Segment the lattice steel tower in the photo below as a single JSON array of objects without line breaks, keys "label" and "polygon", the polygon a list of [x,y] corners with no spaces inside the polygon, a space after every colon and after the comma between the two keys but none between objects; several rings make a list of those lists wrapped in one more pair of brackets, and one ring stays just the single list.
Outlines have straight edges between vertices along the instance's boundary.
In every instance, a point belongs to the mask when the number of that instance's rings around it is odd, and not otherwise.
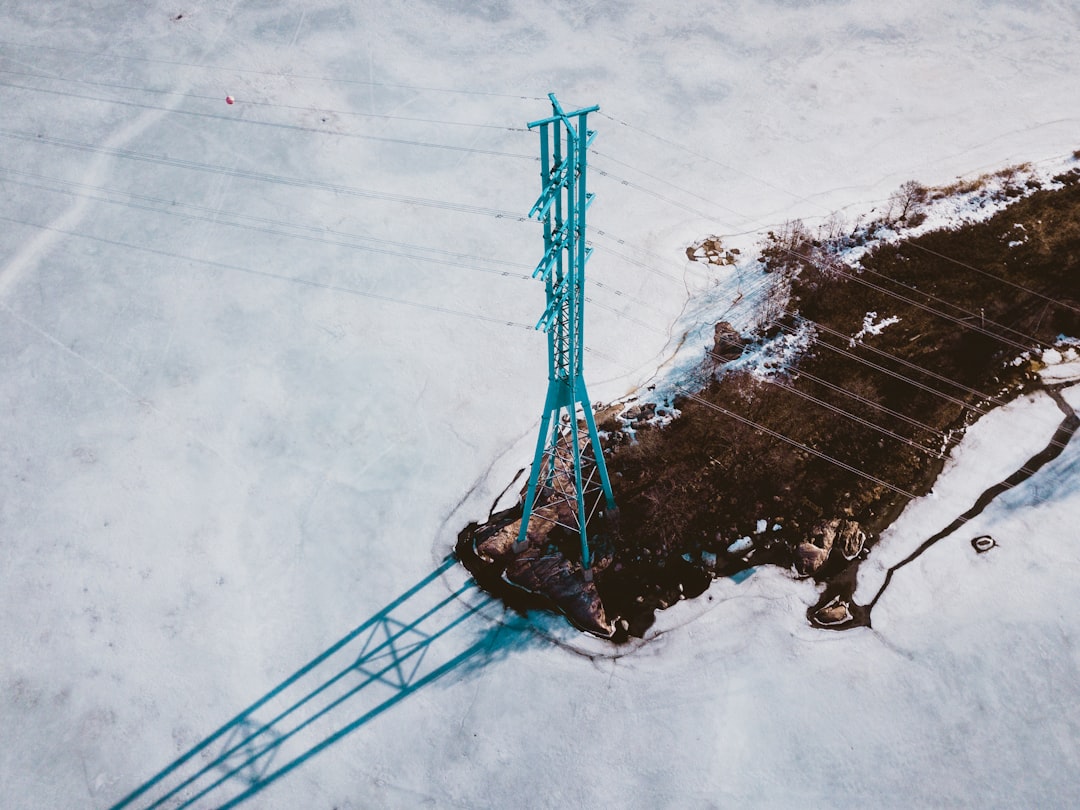
[{"label": "lattice steel tower", "polygon": [[[565,113],[554,94],[549,94],[553,110],[551,117],[529,123],[529,129],[540,128],[542,193],[528,214],[543,222],[545,253],[532,276],[544,280],[548,304],[536,326],[548,335],[549,383],[515,550],[521,551],[527,545],[529,520],[535,516],[580,534],[582,561],[586,579],[592,579],[587,527],[603,493],[608,511],[616,508],[583,375],[583,328],[585,264],[593,250],[586,243],[586,211],[593,199],[586,186],[587,150],[596,133],[587,129],[587,114],[599,110],[598,105]],[[581,429],[577,412],[580,404],[586,429]]]}]

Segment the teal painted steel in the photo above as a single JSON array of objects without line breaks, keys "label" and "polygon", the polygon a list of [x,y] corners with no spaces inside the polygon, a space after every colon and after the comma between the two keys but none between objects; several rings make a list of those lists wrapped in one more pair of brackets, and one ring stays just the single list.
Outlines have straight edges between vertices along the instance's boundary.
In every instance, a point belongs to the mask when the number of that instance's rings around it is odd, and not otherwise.
[{"label": "teal painted steel", "polygon": [[[596,133],[587,129],[587,114],[600,110],[597,105],[567,113],[551,93],[552,116],[528,123],[530,129],[539,128],[542,192],[528,214],[543,223],[544,253],[532,276],[544,282],[547,304],[535,327],[548,333],[549,382],[515,550],[523,550],[527,543],[529,522],[534,518],[546,519],[580,535],[582,563],[587,579],[592,577],[587,525],[603,494],[608,511],[616,508],[583,375],[584,290],[585,266],[592,251],[586,241],[586,212],[594,197],[587,189],[587,150]],[[579,424],[578,407],[585,423],[584,434]]]}]

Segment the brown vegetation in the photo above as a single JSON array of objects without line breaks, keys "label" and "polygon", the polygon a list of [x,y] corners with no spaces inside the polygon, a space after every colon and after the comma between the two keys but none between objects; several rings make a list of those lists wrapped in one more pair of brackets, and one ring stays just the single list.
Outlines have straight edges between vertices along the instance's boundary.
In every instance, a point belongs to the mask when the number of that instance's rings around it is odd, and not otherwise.
[{"label": "brown vegetation", "polygon": [[[999,173],[994,193],[1013,204],[989,220],[877,246],[854,269],[840,259],[843,249],[869,244],[879,230],[919,222],[928,200],[943,192],[908,182],[894,195],[881,219],[847,230],[837,218],[816,234],[795,221],[768,235],[759,259],[772,282],[754,336],[741,336],[722,323],[701,372],[708,383],[675,400],[680,416],[662,429],[647,429],[655,411],[643,405],[624,415],[635,428],[632,441],[613,411],[598,413],[619,513],[589,525],[596,587],[604,622],[616,626],[616,638],[645,633],[656,610],[703,592],[713,577],[738,575],[752,566],[774,563],[833,586],[851,578],[853,567],[908,500],[929,490],[948,451],[969,423],[1038,379],[1024,356],[1054,343],[1060,334],[1080,337],[1080,167],[1054,178],[1064,188],[1039,190],[1023,172]],[[724,368],[748,343],[812,328],[815,341],[796,364],[764,378]],[[459,553],[484,585],[515,605],[524,598],[505,562],[483,562],[476,546],[521,516],[518,508],[462,532]],[[721,264],[730,260],[719,239],[712,237],[688,249],[688,257]],[[572,543],[542,551],[565,561],[569,571],[579,566]],[[861,334],[865,318],[899,318],[878,333]],[[562,609],[558,594],[544,594]],[[987,185],[981,177],[967,193]]]},{"label": "brown vegetation", "polygon": [[[639,434],[637,443],[611,444],[608,457],[621,513],[618,530],[605,535],[612,561],[596,579],[608,616],[623,616],[634,634],[649,626],[653,610],[704,588],[710,578],[765,562],[795,567],[798,548],[826,523],[841,517],[859,523],[871,543],[912,495],[927,492],[940,468],[942,452],[967,424],[1032,381],[1028,365],[1011,365],[1024,349],[1053,343],[1059,334],[1080,335],[1080,171],[1057,178],[1067,187],[1030,194],[986,222],[937,232],[876,249],[856,272],[836,260],[836,252],[882,224],[874,223],[861,231],[822,241],[797,222],[768,237],[761,259],[777,280],[760,325],[764,334],[793,329],[804,319],[818,324],[816,345],[788,374],[764,382],[745,373],[722,374],[702,390],[677,402],[682,415],[666,429]],[[911,220],[928,197],[926,188],[906,183],[890,210],[894,221]],[[883,332],[851,343],[869,311],[901,318]],[[814,575],[822,579],[836,574],[844,562],[832,559]],[[726,551],[736,539],[751,536],[751,550]]]}]

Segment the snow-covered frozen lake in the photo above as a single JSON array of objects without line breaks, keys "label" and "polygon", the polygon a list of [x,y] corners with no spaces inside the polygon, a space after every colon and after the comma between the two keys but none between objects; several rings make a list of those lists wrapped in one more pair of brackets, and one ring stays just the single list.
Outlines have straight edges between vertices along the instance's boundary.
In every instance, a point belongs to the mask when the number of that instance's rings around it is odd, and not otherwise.
[{"label": "snow-covered frozen lake", "polygon": [[[727,306],[746,280],[685,261],[685,245],[710,233],[749,252],[761,232],[797,215],[811,222],[866,213],[910,178],[931,185],[1025,161],[1056,161],[1076,150],[1080,9],[1073,2],[714,2],[470,3],[92,2],[0,0],[0,806],[16,808],[110,807],[144,784],[140,808],[191,775],[207,790],[193,806],[220,806],[253,786],[256,807],[1069,806],[1080,792],[1080,599],[1075,446],[901,573],[874,612],[874,629],[828,634],[804,622],[816,589],[775,569],[716,584],[700,600],[665,611],[650,643],[622,651],[581,640],[556,618],[504,616],[443,561],[464,523],[481,518],[530,456],[545,387],[545,339],[531,328],[543,306],[543,287],[527,278],[540,255],[540,227],[523,219],[539,189],[536,136],[524,124],[548,114],[550,90],[568,107],[598,103],[592,185],[588,379],[594,401],[611,401],[648,382],[682,335],[688,294]],[[916,505],[880,547],[887,560],[969,507],[972,475],[1015,469],[1061,417],[1039,399],[1022,403],[948,473],[932,505]],[[292,689],[305,696],[330,681],[305,726],[290,737]],[[158,782],[147,780],[225,724],[232,725]],[[976,558],[968,539],[988,532],[999,546]],[[280,693],[274,687],[322,653],[319,663]]]}]

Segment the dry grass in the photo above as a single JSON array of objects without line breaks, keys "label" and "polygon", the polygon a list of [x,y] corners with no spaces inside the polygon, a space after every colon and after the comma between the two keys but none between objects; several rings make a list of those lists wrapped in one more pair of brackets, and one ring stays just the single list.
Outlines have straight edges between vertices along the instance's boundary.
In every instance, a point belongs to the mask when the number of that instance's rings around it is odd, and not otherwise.
[{"label": "dry grass", "polygon": [[[678,588],[703,577],[703,559],[717,558],[718,574],[728,573],[747,563],[724,555],[727,545],[766,518],[771,530],[757,540],[757,561],[790,565],[793,551],[817,520],[841,516],[852,517],[875,532],[885,527],[904,503],[905,497],[723,414],[735,413],[908,492],[919,494],[929,489],[941,465],[932,452],[943,442],[933,431],[948,432],[993,406],[969,390],[994,394],[1030,383],[1027,369],[1009,364],[1021,351],[994,334],[1017,340],[1017,332],[1049,344],[1061,333],[1080,336],[1080,175],[1063,190],[1034,192],[985,223],[927,234],[909,242],[884,246],[865,259],[862,279],[986,329],[987,335],[855,281],[820,259],[831,250],[793,223],[770,238],[762,258],[790,281],[791,304],[804,316],[848,336],[855,333],[869,310],[902,319],[868,342],[897,360],[825,335],[817,349],[800,361],[801,375],[774,385],[742,375],[727,375],[700,392],[700,401],[681,402],[682,416],[666,429],[644,434],[638,444],[613,446],[609,464],[622,514],[619,532],[609,538],[614,561],[597,583],[610,613],[632,616],[640,627],[642,614],[678,598]],[[922,389],[860,363],[846,352],[917,380]],[[860,424],[806,399],[808,395],[864,419]],[[865,425],[872,423],[927,449],[920,450]],[[884,409],[900,412],[927,426],[926,430],[888,415]],[[810,375],[858,396],[854,398],[811,380]],[[901,361],[920,365],[933,373],[915,373]],[[1022,166],[1007,170],[1009,178],[1023,175]],[[934,374],[957,381],[958,385],[945,384]],[[1029,238],[1016,245],[1018,232]],[[1017,289],[1027,287],[1046,298]]]}]

